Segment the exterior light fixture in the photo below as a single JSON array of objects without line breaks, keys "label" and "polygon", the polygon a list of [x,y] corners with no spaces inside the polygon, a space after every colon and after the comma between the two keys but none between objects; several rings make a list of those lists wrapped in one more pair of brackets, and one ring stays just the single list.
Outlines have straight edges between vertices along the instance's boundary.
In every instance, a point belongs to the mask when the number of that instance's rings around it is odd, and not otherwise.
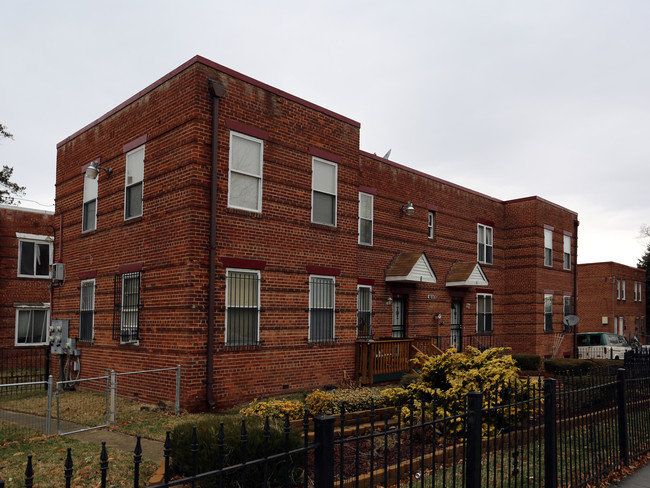
[{"label": "exterior light fixture", "polygon": [[389,296],[386,302],[387,307],[388,306],[392,305],[393,301],[393,298]]},{"label": "exterior light fixture", "polygon": [[110,168],[101,167],[98,161],[92,161],[86,170],[85,175],[91,179],[96,179],[98,175],[100,169],[105,171],[108,176],[110,176],[114,169]]},{"label": "exterior light fixture", "polygon": [[413,202],[407,202],[407,204],[401,206],[401,211],[405,214],[409,216],[414,214],[415,209],[412,203]]}]

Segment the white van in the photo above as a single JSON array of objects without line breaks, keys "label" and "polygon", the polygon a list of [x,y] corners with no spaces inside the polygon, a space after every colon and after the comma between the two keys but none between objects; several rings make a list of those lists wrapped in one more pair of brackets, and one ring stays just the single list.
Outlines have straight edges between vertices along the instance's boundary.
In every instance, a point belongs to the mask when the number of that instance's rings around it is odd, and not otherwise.
[{"label": "white van", "polygon": [[578,353],[579,359],[623,359],[626,351],[633,350],[627,341],[624,336],[611,333],[595,332],[590,332],[586,333],[577,333]]}]

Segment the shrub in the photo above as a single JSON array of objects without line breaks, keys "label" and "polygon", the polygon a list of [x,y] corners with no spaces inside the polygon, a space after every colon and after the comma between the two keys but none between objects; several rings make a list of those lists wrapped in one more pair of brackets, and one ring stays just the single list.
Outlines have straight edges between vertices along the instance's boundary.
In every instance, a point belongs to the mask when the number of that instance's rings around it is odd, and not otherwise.
[{"label": "shrub", "polygon": [[531,354],[512,354],[512,357],[515,362],[516,366],[520,369],[524,371],[537,371],[541,360],[540,356]]},{"label": "shrub", "polygon": [[587,374],[591,368],[592,363],[587,360],[568,358],[555,358],[544,361],[544,370],[550,373],[571,372],[575,374]]},{"label": "shrub", "polygon": [[240,415],[248,417],[253,416],[264,418],[269,417],[283,420],[288,414],[291,421],[304,418],[305,408],[303,402],[296,400],[281,400],[275,399],[259,401],[255,398],[250,404],[239,411]]},{"label": "shrub", "polygon": [[317,390],[308,395],[305,400],[306,406],[310,413],[316,416],[324,414],[335,415],[340,413],[343,406],[345,406],[345,411],[358,411],[370,409],[372,404],[376,407],[381,407],[386,405],[386,399],[379,389],[366,387],[360,388],[350,388],[325,391]]},{"label": "shrub", "polygon": [[[421,373],[419,381],[410,384],[408,388],[415,396],[413,413],[407,408],[402,409],[403,414],[421,416],[423,407],[427,411],[434,411],[438,417],[461,414],[466,411],[466,395],[473,391],[483,391],[483,404],[496,407],[531,398],[534,394],[537,387],[537,381],[527,383],[518,380],[519,371],[512,356],[505,354],[505,348],[491,348],[482,352],[469,346],[464,353],[457,353],[452,349],[441,355],[433,356],[420,355],[417,359]],[[483,425],[484,433],[493,432],[494,429],[513,426],[521,422],[527,413],[521,409],[505,410],[497,409]],[[459,420],[454,426],[457,430],[462,429],[462,424]]]},{"label": "shrub", "polygon": [[[186,423],[176,426],[171,434],[172,466],[175,474],[182,476],[192,476],[192,461],[191,442],[193,429],[196,425],[198,444],[197,466],[199,473],[215,470],[221,467],[233,466],[242,463],[242,418],[208,416],[195,424]],[[262,458],[266,455],[272,455],[299,448],[304,446],[300,431],[291,430],[287,439],[284,432],[284,422],[276,419],[269,419],[268,442],[265,446],[265,420],[253,417],[245,421],[247,438],[246,449],[246,457],[248,461]],[[258,465],[247,468],[246,477],[249,483],[262,484],[267,481],[269,485],[278,486],[284,483],[286,462],[289,464],[290,485],[296,484],[301,481],[304,474],[303,457],[299,455],[269,462],[266,481],[264,466]],[[235,487],[241,485],[241,470],[223,476],[223,486]],[[204,487],[219,486],[219,479],[215,477],[200,482],[199,486]],[[218,445],[221,429],[223,436],[222,454]]]}]

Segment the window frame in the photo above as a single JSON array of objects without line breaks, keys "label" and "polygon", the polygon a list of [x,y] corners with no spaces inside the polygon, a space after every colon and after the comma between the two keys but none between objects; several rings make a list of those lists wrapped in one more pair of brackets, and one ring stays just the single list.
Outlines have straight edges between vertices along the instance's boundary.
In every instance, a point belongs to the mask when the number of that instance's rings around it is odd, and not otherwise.
[{"label": "window frame", "polygon": [[[357,339],[362,338],[360,339],[372,338],[372,285],[361,285],[360,283],[357,287],[357,318],[356,323]],[[366,334],[360,333],[360,323],[363,317],[367,321]],[[366,310],[362,307],[363,301],[367,298],[368,309]],[[368,297],[362,297],[362,289],[364,294],[367,293]]]},{"label": "window frame", "polygon": [[544,296],[544,332],[553,332],[553,294],[549,294],[545,293]]},{"label": "window frame", "polygon": [[[144,182],[145,160],[145,144],[142,144],[126,153],[125,174],[124,203],[124,221],[142,217],[144,210]],[[135,164],[134,155],[142,150],[142,175],[140,180],[132,181],[129,185],[129,175],[130,161],[134,161],[130,164]],[[139,214],[132,214],[128,211],[132,207],[132,203],[129,198],[130,194],[129,190],[139,185],[140,185],[140,210]]]},{"label": "window frame", "polygon": [[[53,238],[49,236],[18,233],[16,234],[18,242],[17,277],[22,278],[45,279],[49,279],[51,275],[50,267],[53,262]],[[29,274],[21,273],[22,263],[24,253],[23,244],[32,244],[35,251],[37,245],[48,245],[48,253],[47,274],[36,274],[38,266],[37,259],[37,253],[33,251],[33,260],[32,264],[33,268],[33,274]]]},{"label": "window frame", "polygon": [[[335,320],[336,293],[335,289],[336,285],[336,280],[334,276],[313,274],[309,276],[309,319],[308,341],[311,343],[326,343],[336,341],[335,328],[336,318]],[[314,316],[316,310],[329,310],[331,315],[331,323],[327,325],[329,329],[323,338],[315,337],[314,330]],[[329,282],[331,297],[331,305],[328,307],[316,307],[314,303],[315,299],[315,293],[321,290],[316,290],[316,285],[324,285],[325,282]]]},{"label": "window frame", "polygon": [[618,279],[616,281],[616,286],[617,300],[621,301],[621,281],[622,280]]},{"label": "window frame", "polygon": [[[242,347],[259,345],[260,341],[261,298],[261,270],[238,268],[226,268],[225,318],[224,329],[224,342],[227,347]],[[232,341],[230,338],[230,317],[234,310],[252,309],[256,309],[256,320],[254,337],[244,341]],[[231,280],[235,278],[230,276],[237,273],[243,275],[255,276],[255,293],[256,305],[252,306],[231,306],[231,295],[233,284]],[[251,329],[247,325],[246,329]]]},{"label": "window frame", "polygon": [[[142,299],[142,270],[136,270],[116,274],[114,278],[114,306],[113,329],[113,339],[120,339],[120,344],[129,344],[138,345],[140,340],[140,332],[142,324],[142,312],[143,308]],[[138,284],[137,289],[137,299],[136,303],[125,304],[125,294],[127,293],[125,283],[127,279],[137,279]],[[124,324],[126,315],[135,314],[135,324]]]},{"label": "window frame", "polygon": [[[47,345],[49,342],[50,307],[50,302],[37,305],[32,304],[16,305],[15,325],[14,334],[14,346],[19,347],[26,347]],[[29,313],[30,315],[28,326],[28,331],[31,330],[33,335],[33,312],[42,312],[45,311],[43,330],[45,337],[44,341],[40,342],[19,342],[19,335],[20,317],[21,313]]]},{"label": "window frame", "polygon": [[[97,229],[97,214],[98,194],[99,172],[95,178],[90,178],[87,173],[84,173],[84,186],[83,193],[82,216],[82,233],[93,231]],[[92,215],[92,226],[89,225],[89,215],[88,208],[91,203],[94,203],[94,209]],[[95,194],[88,195],[91,191]]]},{"label": "window frame", "polygon": [[[94,278],[90,279],[82,280],[80,284],[80,293],[79,336],[79,341],[84,342],[94,342],[94,325],[95,303],[96,283]],[[91,289],[92,291],[91,303],[89,308],[84,306],[84,290]],[[83,332],[85,328],[89,328],[89,334],[84,334]],[[84,326],[84,316],[90,323]]]},{"label": "window frame", "polygon": [[621,281],[621,291],[622,301],[626,301],[626,280],[624,279],[622,280]]},{"label": "window frame", "polygon": [[[493,294],[489,293],[476,293],[476,333],[492,333],[494,329],[493,319],[494,315],[494,311]],[[489,302],[489,311],[485,311],[486,306]],[[489,316],[489,331],[487,325],[487,320]],[[483,312],[480,312],[481,304],[483,305]]]},{"label": "window frame", "polygon": [[553,230],[545,228],[544,231],[544,266],[549,267],[553,267]]},{"label": "window frame", "polygon": [[[486,264],[493,265],[493,247],[494,231],[493,227],[486,224],[477,223],[477,261],[482,264]],[[481,250],[483,253],[483,259],[481,259]],[[489,239],[487,238],[489,233]],[[488,258],[488,253],[489,255],[489,261]]]},{"label": "window frame", "polygon": [[567,235],[563,235],[563,270],[571,270],[571,236]]},{"label": "window frame", "polygon": [[434,239],[435,235],[435,216],[436,212],[432,210],[429,210],[428,212],[427,233],[428,239]]},{"label": "window frame", "polygon": [[[312,155],[312,199],[311,222],[315,224],[336,227],[337,225],[338,189],[338,164]],[[316,194],[332,197],[332,209],[333,213],[332,218],[332,222],[322,222],[315,219],[316,201]],[[333,167],[333,193],[320,189],[316,189],[316,183],[315,179],[316,175],[316,169],[317,165],[325,165]]]},{"label": "window frame", "polygon": [[[228,182],[228,198],[227,202],[228,208],[230,208],[257,213],[262,213],[263,183],[264,157],[264,140],[254,137],[230,129],[229,142],[230,146],[229,151]],[[252,173],[239,169],[234,168],[233,161],[234,151],[236,144],[234,141],[236,138],[255,143],[259,145],[259,174]],[[248,178],[252,178],[256,179],[258,184],[257,193],[257,206],[254,208],[233,204],[233,174]]]},{"label": "window frame", "polygon": [[[363,192],[359,192],[359,206],[358,239],[358,244],[362,245],[371,246],[373,245],[374,231],[374,195],[367,193]],[[369,241],[362,240],[363,233],[362,230],[362,224],[367,221],[370,229],[369,231],[370,237]],[[363,210],[362,200],[366,197],[369,201],[369,210],[370,216],[368,217],[362,215],[362,208]]]}]

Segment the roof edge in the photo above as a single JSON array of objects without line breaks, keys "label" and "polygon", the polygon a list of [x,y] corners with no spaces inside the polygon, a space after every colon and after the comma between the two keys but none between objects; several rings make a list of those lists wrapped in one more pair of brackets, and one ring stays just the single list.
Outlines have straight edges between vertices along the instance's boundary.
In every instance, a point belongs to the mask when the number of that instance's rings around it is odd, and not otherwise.
[{"label": "roof edge", "polygon": [[360,123],[342,115],[303,99],[295,96],[243,74],[219,64],[199,55],[196,55],[170,72],[160,78],[103,115],[66,138],[57,144],[57,149],[69,142],[83,133],[94,127],[121,110],[195,64],[201,64],[248,83],[304,106],[322,113],[341,121],[349,124],[357,128],[361,127]]}]

